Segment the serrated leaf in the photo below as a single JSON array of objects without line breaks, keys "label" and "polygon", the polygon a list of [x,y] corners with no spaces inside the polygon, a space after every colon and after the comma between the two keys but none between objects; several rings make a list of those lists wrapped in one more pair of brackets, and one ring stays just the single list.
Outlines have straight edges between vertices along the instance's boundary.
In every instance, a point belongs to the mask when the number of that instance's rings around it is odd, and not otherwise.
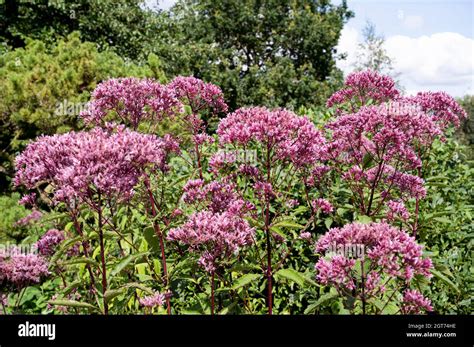
[{"label": "serrated leaf", "polygon": [[446,276],[442,273],[437,270],[433,269],[431,269],[431,272],[434,276],[447,284],[458,293],[460,293],[460,291],[456,284],[455,284]]},{"label": "serrated leaf", "polygon": [[81,308],[85,308],[96,311],[100,311],[97,307],[92,305],[88,303],[71,300],[52,300],[47,302],[50,303],[48,304],[59,306],[63,306]]},{"label": "serrated leaf", "polygon": [[305,227],[302,225],[292,221],[285,220],[283,221],[278,222],[271,227],[283,228],[281,227],[297,229],[302,229]]},{"label": "serrated leaf", "polygon": [[61,266],[65,266],[83,264],[89,264],[94,266],[99,267],[99,266],[98,262],[88,258],[80,257],[82,258],[77,258],[69,260],[57,262]]},{"label": "serrated leaf", "polygon": [[281,269],[274,274],[279,277],[281,277],[294,282],[301,286],[303,286],[305,281],[305,279],[304,275],[297,271],[293,269],[289,268],[285,269]]},{"label": "serrated leaf", "polygon": [[318,307],[322,304],[334,298],[338,297],[338,293],[336,292],[328,292],[330,293],[323,294],[315,303],[311,304],[305,309],[304,314],[308,314],[312,312]]},{"label": "serrated leaf", "polygon": [[231,289],[235,290],[244,286],[262,277],[262,275],[260,274],[245,274],[236,280],[231,288]]},{"label": "serrated leaf", "polygon": [[50,263],[54,264],[57,263],[58,259],[68,250],[68,248],[77,242],[78,242],[82,239],[80,238],[82,237],[78,236],[77,237],[67,240],[60,245],[58,249],[55,253],[51,258]]},{"label": "serrated leaf", "polygon": [[148,254],[148,252],[139,252],[141,253],[132,254],[127,256],[116,265],[110,273],[110,276],[115,276],[133,262],[142,257]]}]

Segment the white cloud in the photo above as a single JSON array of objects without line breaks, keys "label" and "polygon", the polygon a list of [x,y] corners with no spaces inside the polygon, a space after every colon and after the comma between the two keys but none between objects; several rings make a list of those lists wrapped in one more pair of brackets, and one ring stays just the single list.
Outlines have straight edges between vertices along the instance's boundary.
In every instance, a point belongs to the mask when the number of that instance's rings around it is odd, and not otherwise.
[{"label": "white cloud", "polygon": [[[400,78],[401,84],[405,86],[408,91],[444,90],[456,97],[469,93],[474,93],[474,40],[457,33],[443,32],[415,38],[399,35],[386,38],[385,47],[389,56],[394,60],[395,71],[401,73]],[[358,43],[362,37],[355,28],[347,27],[343,30],[338,47],[339,52],[348,52],[348,58],[346,62],[338,61],[338,66],[346,73],[351,72]]]},{"label": "white cloud", "polygon": [[349,26],[345,26],[342,31],[337,48],[338,53],[346,53],[347,55],[345,60],[341,60],[337,61],[337,66],[341,69],[346,73],[349,73],[352,69],[353,65],[355,61],[355,52],[357,51],[358,45],[361,40],[361,37],[357,29]]}]

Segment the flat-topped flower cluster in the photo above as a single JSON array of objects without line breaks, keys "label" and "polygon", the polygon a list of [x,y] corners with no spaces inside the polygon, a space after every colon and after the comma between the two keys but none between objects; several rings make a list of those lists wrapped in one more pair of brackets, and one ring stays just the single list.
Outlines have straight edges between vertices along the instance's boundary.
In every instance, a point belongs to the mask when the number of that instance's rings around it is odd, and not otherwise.
[{"label": "flat-topped flower cluster", "polygon": [[[310,248],[315,239],[316,278],[322,285],[335,287],[339,294],[360,300],[363,314],[374,298],[395,302],[401,313],[418,313],[433,309],[428,299],[411,287],[415,278],[431,276],[432,263],[416,240],[419,201],[427,195],[422,169],[426,154],[435,139],[441,138],[450,125],[457,126],[467,113],[446,93],[420,93],[415,96],[403,96],[396,88],[394,81],[373,71],[349,74],[343,88],[328,99],[327,106],[336,114],[322,130],[307,117],[282,108],[246,107],[235,110],[220,120],[215,134],[208,133],[208,118],[229,112],[220,87],[193,77],[177,77],[166,85],[151,79],[125,78],[107,80],[98,85],[82,118],[89,129],[60,135],[42,136],[28,146],[16,159],[15,185],[50,197],[53,206],[65,204],[82,243],[75,251],[85,258],[96,257],[102,263],[99,272],[86,266],[90,277],[90,286],[96,286],[95,276],[101,276],[101,286],[104,312],[109,312],[105,297],[110,285],[107,260],[112,241],[104,236],[104,230],[116,232],[119,241],[132,242],[123,236],[114,214],[122,206],[141,210],[160,243],[162,277],[154,284],[155,294],[140,298],[138,303],[149,309],[165,305],[171,313],[171,296],[167,257],[172,250],[191,259],[211,276],[211,312],[214,312],[214,275],[223,276],[229,264],[242,260],[252,248],[266,282],[266,305],[272,314],[274,269],[284,266],[294,244]],[[48,274],[47,260],[68,237],[64,232],[52,228],[36,243],[40,255],[0,257],[0,280],[19,286],[37,283]],[[351,203],[356,214],[371,219],[370,223],[353,223],[331,229],[324,235],[317,235],[317,221],[337,213],[338,202],[326,193],[335,181],[343,183],[351,195],[344,203]],[[297,208],[305,214],[308,224],[300,233],[284,234],[279,222]],[[364,258],[326,253],[331,246],[364,245]],[[179,139],[169,135],[157,136],[159,126],[165,120],[172,120],[181,126]],[[33,192],[24,196],[22,202],[36,207],[37,195]],[[95,212],[87,222],[79,223],[85,206]],[[100,240],[85,238],[84,227],[91,228]],[[100,253],[90,254],[89,242],[97,242]],[[166,201],[165,191],[173,188],[175,196]],[[165,178],[179,175],[186,178],[171,181]],[[170,160],[173,155],[178,157],[180,167]],[[230,152],[245,153],[237,160]],[[409,206],[415,200],[417,208],[413,212]],[[371,312],[383,312],[384,306]],[[400,295],[387,295],[399,291]]]}]

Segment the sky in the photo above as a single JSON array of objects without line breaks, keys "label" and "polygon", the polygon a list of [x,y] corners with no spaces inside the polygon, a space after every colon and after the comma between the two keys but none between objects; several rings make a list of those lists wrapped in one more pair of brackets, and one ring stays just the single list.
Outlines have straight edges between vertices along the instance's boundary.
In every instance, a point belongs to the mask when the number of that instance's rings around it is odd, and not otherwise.
[{"label": "sky", "polygon": [[419,91],[431,91],[443,90],[454,96],[461,96],[474,93],[474,3],[470,0],[433,0],[429,1],[421,0],[402,1],[386,0],[348,0],[348,6],[356,14],[344,27],[338,47],[338,52],[347,52],[347,61],[339,61],[337,65],[346,73],[351,72],[358,44],[362,39],[362,31],[368,19],[375,25],[377,33],[383,35],[385,39],[385,48],[389,56],[393,59],[395,71],[400,73],[399,79],[407,94],[413,94]]},{"label": "sky", "polygon": [[[347,52],[347,60],[337,62],[337,66],[341,68],[346,74],[352,71],[357,48],[362,39],[362,31],[368,19],[375,25],[376,33],[385,37],[385,49],[394,62],[394,70],[400,74],[398,78],[407,94],[413,94],[419,91],[431,91],[443,90],[456,97],[474,93],[474,1],[468,0],[348,0],[348,5],[355,15],[344,27],[338,46],[338,52]],[[174,4],[176,0],[158,0],[158,7],[164,9],[168,9]],[[147,0],[148,5],[156,4],[157,0]],[[340,3],[340,0],[333,0],[333,3]]]}]

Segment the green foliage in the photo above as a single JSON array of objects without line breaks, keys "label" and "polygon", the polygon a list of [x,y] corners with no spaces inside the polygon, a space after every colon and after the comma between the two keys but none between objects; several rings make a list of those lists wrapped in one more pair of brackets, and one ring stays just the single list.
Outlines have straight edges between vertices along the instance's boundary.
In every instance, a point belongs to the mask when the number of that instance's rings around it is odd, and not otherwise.
[{"label": "green foliage", "polygon": [[80,31],[81,40],[94,42],[102,50],[112,47],[120,56],[132,59],[146,59],[148,54],[146,48],[153,45],[157,25],[161,22],[159,13],[143,9],[144,0],[91,0],[85,1],[63,0],[32,0],[26,1],[6,0],[0,6],[0,39],[13,48],[23,47],[26,43],[28,37],[41,40],[45,42],[52,42],[75,31]]},{"label": "green foliage", "polygon": [[12,193],[11,196],[0,196],[0,209],[1,213],[0,224],[0,242],[3,242],[16,240],[20,240],[26,236],[27,232],[27,228],[23,226],[16,225],[16,222],[30,213],[24,206],[18,204],[20,196],[18,193]]},{"label": "green foliage", "polygon": [[28,40],[27,46],[6,53],[0,57],[0,83],[2,87],[0,91],[0,146],[1,150],[0,165],[0,190],[6,190],[12,173],[12,163],[15,153],[23,149],[26,143],[40,134],[49,134],[60,133],[80,128],[78,116],[90,97],[91,92],[99,82],[108,78],[125,76],[152,77],[163,80],[164,76],[160,69],[160,61],[155,55],[149,55],[149,64],[141,66],[127,62],[111,51],[99,52],[93,43],[80,41],[79,33],[72,33],[67,39],[58,41],[55,45],[49,45],[37,40]]},{"label": "green foliage", "polygon": [[428,192],[427,198],[421,201],[420,230],[421,242],[425,243],[426,249],[432,256],[435,267],[434,276],[430,286],[430,296],[437,311],[447,314],[469,314],[472,310],[473,282],[473,275],[472,255],[474,243],[474,222],[473,218],[474,202],[474,172],[473,161],[466,161],[465,148],[457,143],[451,133],[445,142],[435,141],[426,169],[423,175],[426,180]]},{"label": "green foliage", "polygon": [[474,95],[467,95],[457,100],[467,113],[468,118],[462,121],[461,127],[456,133],[456,137],[459,141],[467,146],[465,152],[470,160],[474,160]]}]

